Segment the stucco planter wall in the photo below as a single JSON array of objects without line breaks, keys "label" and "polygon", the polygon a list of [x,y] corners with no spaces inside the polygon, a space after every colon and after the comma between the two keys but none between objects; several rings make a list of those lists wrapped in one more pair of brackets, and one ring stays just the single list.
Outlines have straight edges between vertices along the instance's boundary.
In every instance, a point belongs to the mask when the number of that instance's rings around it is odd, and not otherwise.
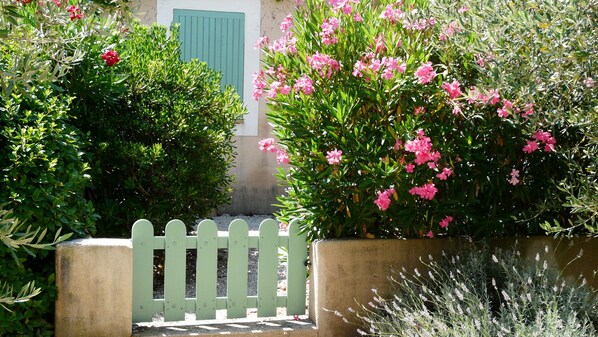
[{"label": "stucco planter wall", "polygon": [[[372,288],[384,293],[389,290],[390,282],[387,277],[392,269],[399,270],[404,267],[408,270],[418,267],[422,271],[420,257],[427,261],[429,255],[439,257],[443,250],[447,252],[467,245],[468,241],[464,239],[426,239],[392,240],[378,239],[374,240],[327,240],[314,242],[311,247],[310,294],[309,308],[311,317],[317,327],[319,336],[332,337],[358,336],[356,330],[358,326],[346,323],[333,312],[338,310],[352,320],[348,308],[357,308],[357,303],[366,304],[372,300]],[[517,238],[522,255],[532,258],[547,247],[549,252],[554,252],[551,259],[571,278],[576,279],[581,272],[594,287],[598,289],[598,278],[592,278],[593,272],[598,269],[598,240],[585,238],[567,239],[555,239],[550,237]],[[515,239],[499,239],[491,242],[492,245],[507,247],[515,244]],[[583,249],[583,256],[567,266],[580,252]]]}]

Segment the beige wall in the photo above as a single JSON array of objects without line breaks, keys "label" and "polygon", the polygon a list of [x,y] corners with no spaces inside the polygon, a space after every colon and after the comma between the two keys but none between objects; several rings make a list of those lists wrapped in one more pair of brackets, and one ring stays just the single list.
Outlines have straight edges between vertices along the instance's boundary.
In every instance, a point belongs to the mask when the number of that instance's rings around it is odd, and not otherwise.
[{"label": "beige wall", "polygon": [[[237,159],[231,173],[236,175],[236,181],[233,186],[232,204],[219,209],[219,213],[242,214],[263,214],[272,213],[276,209],[271,205],[276,202],[276,196],[283,194],[283,188],[278,186],[277,179],[272,175],[278,171],[274,153],[263,153],[258,150],[258,143],[262,138],[271,137],[271,129],[267,122],[266,115],[267,108],[263,99],[259,103],[258,136],[244,136],[234,137],[237,149]],[[295,2],[290,0],[279,1],[273,0],[261,0],[261,14],[260,27],[261,35],[268,35],[271,40],[279,38],[282,34],[279,29],[279,25],[285,16],[293,11]],[[136,17],[140,19],[142,23],[150,25],[156,21],[157,13],[156,0],[133,0],[131,5]],[[253,88],[248,88],[248,93],[252,92]]]}]

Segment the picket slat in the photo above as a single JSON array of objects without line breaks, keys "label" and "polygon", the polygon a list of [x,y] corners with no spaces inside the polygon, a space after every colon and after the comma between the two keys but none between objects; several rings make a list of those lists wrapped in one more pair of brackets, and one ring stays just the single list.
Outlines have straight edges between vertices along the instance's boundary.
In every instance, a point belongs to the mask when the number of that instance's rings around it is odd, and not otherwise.
[{"label": "picket slat", "polygon": [[300,233],[299,221],[296,219],[289,223],[289,239],[287,277],[287,294],[288,298],[287,305],[287,315],[300,315],[305,314],[306,306],[306,282],[307,272],[305,264],[307,260],[307,252],[306,233]]},{"label": "picket slat", "polygon": [[152,320],[153,312],[153,246],[154,234],[153,227],[150,221],[143,219],[136,221],[132,228],[133,262],[133,301],[134,305],[133,312],[133,322],[144,322]]},{"label": "picket slat", "polygon": [[185,319],[185,280],[186,258],[186,228],[184,223],[179,220],[171,220],[167,225],[165,231],[166,242],[165,259],[164,286],[164,297],[165,301],[164,318],[165,321],[176,321]]},{"label": "picket slat", "polygon": [[278,268],[278,226],[276,221],[269,219],[262,222],[259,228],[259,238],[258,273],[257,295],[258,299],[257,305],[258,313],[258,317],[276,316]]},{"label": "picket slat", "polygon": [[214,319],[216,315],[217,279],[217,224],[212,220],[204,220],[198,225],[197,232],[197,249],[196,272],[196,319]]},{"label": "picket slat", "polygon": [[245,221],[237,219],[231,222],[229,229],[228,258],[227,269],[227,318],[239,318],[246,317],[247,301],[248,258],[248,226]]}]

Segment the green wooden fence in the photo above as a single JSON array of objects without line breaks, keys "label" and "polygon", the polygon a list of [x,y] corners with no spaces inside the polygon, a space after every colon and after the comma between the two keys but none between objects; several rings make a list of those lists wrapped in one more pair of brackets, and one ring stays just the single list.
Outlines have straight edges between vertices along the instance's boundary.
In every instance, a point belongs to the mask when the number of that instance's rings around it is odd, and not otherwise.
[{"label": "green wooden fence", "polygon": [[[272,219],[261,222],[258,235],[249,234],[247,222],[240,220],[235,220],[230,223],[228,232],[219,234],[216,223],[211,220],[204,220],[198,225],[197,236],[186,236],[186,226],[179,220],[173,220],[168,223],[165,230],[165,236],[154,236],[153,225],[147,220],[137,220],[133,226],[132,232],[133,254],[133,322],[151,322],[154,313],[163,312],[165,321],[177,321],[185,319],[185,312],[195,312],[197,320],[216,318],[216,310],[227,309],[227,318],[239,318],[246,317],[247,308],[257,308],[258,317],[269,317],[276,316],[277,307],[286,307],[287,315],[304,314],[306,307],[306,268],[307,250],[306,235],[299,233],[299,225],[297,220],[290,222],[288,233],[279,231],[277,222]],[[164,299],[153,299],[153,276],[154,250],[165,250],[164,275]],[[185,298],[186,249],[197,249],[196,272],[196,298]],[[217,297],[217,249],[228,249],[227,282],[227,297]],[[287,296],[277,296],[278,268],[278,247],[286,247],[288,251],[287,270]],[[258,249],[258,273],[257,296],[248,296],[247,286],[249,249]]]}]

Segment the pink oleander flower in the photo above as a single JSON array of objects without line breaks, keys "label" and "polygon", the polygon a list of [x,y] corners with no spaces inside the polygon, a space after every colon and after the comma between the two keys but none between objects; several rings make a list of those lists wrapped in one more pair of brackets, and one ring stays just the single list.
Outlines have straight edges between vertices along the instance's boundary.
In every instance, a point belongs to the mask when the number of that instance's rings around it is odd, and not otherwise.
[{"label": "pink oleander flower", "polygon": [[405,171],[408,173],[413,173],[414,171],[415,165],[414,165],[411,163],[410,163],[405,166]]},{"label": "pink oleander flower", "polygon": [[451,176],[453,173],[452,169],[448,168],[443,168],[443,170],[435,176],[441,180],[447,180],[447,178]]},{"label": "pink oleander flower", "polygon": [[293,18],[291,14],[288,14],[283,20],[280,25],[280,30],[285,33],[288,32],[293,25]]},{"label": "pink oleander flower", "polygon": [[355,13],[353,17],[354,21],[357,22],[363,22],[363,18],[360,14],[356,13]]},{"label": "pink oleander flower", "polygon": [[458,10],[458,14],[459,13],[461,14],[466,12],[469,11],[469,7],[465,6],[463,6]]},{"label": "pink oleander flower", "polygon": [[400,9],[396,9],[395,10],[394,5],[387,5],[385,9],[380,16],[382,18],[388,20],[392,23],[396,23],[397,21],[403,17],[403,13]]},{"label": "pink oleander flower", "polygon": [[497,113],[499,117],[504,118],[508,117],[509,113],[509,112],[504,106],[498,109],[497,108]]},{"label": "pink oleander flower", "polygon": [[294,89],[296,92],[301,91],[306,95],[310,95],[314,92],[313,82],[311,78],[304,74],[298,79],[297,79],[294,85]]},{"label": "pink oleander flower", "polygon": [[319,33],[322,38],[322,42],[326,45],[336,44],[338,40],[334,33],[338,29],[339,25],[339,21],[335,16],[325,20],[321,27],[322,31]]},{"label": "pink oleander flower", "polygon": [[363,62],[360,60],[359,60],[354,64],[354,68],[352,74],[352,75],[356,77],[363,77],[364,73],[368,68],[367,64]]},{"label": "pink oleander flower", "polygon": [[523,152],[528,153],[528,154],[538,150],[539,146],[537,142],[535,141],[528,140],[526,145],[522,148]]},{"label": "pink oleander flower", "polygon": [[462,112],[461,105],[458,103],[454,103],[452,112],[454,115],[458,115]]},{"label": "pink oleander flower", "polygon": [[270,41],[268,36],[263,36],[259,38],[254,45],[254,49],[260,49],[268,45]]},{"label": "pink oleander flower", "polygon": [[264,138],[258,142],[259,148],[260,151],[267,152],[275,152],[277,151],[277,147],[275,146],[275,142],[273,138]]},{"label": "pink oleander flower", "polygon": [[426,235],[426,237],[431,238],[435,237],[434,236],[434,233],[430,230]]},{"label": "pink oleander flower", "polygon": [[104,59],[105,62],[108,67],[110,67],[114,65],[120,61],[120,60],[116,51],[112,50],[109,50],[107,51],[101,55],[101,58]]},{"label": "pink oleander flower", "polygon": [[524,117],[526,117],[526,118],[534,113],[534,105],[533,103],[529,103],[524,106],[524,113],[520,114]]},{"label": "pink oleander flower", "polygon": [[58,7],[61,7],[62,3],[61,0],[53,0],[54,4]]},{"label": "pink oleander flower", "polygon": [[340,150],[335,149],[331,151],[327,151],[327,153],[326,158],[329,164],[332,165],[340,164],[340,163],[342,159],[342,151]]},{"label": "pink oleander flower", "polygon": [[317,53],[307,57],[307,61],[310,66],[311,67],[318,71],[319,75],[326,78],[331,78],[332,73],[340,70],[340,64],[330,56],[322,53]]},{"label": "pink oleander flower", "polygon": [[396,152],[397,151],[401,148],[403,144],[401,140],[397,139],[393,148]]},{"label": "pink oleander flower", "polygon": [[420,186],[416,186],[410,189],[409,192],[412,195],[417,195],[421,198],[427,200],[432,200],[438,191],[434,184],[430,183]]},{"label": "pink oleander flower", "polygon": [[293,32],[288,32],[286,35],[273,42],[273,44],[268,47],[269,51],[278,52],[285,55],[289,53],[292,55],[297,53],[296,43],[298,39],[291,33]]},{"label": "pink oleander flower", "polygon": [[276,159],[278,164],[287,164],[289,163],[289,159],[287,151],[283,149],[278,149],[276,152]]},{"label": "pink oleander flower", "polygon": [[[430,161],[436,163],[440,158],[440,153],[432,150],[432,145],[431,141],[429,137],[425,137],[423,130],[419,130],[417,139],[410,140],[406,142],[405,147],[405,151],[414,153],[416,157],[414,162],[418,165],[422,165]],[[432,168],[436,167],[432,164]]]},{"label": "pink oleander flower", "polygon": [[519,170],[513,169],[512,170],[510,174],[510,179],[508,180],[510,184],[515,185],[516,185],[520,182],[518,178],[519,178]]},{"label": "pink oleander flower", "polygon": [[589,77],[584,80],[584,85],[588,88],[593,88],[595,85],[595,80],[593,78]]},{"label": "pink oleander flower", "polygon": [[254,86],[253,97],[256,101],[260,99],[264,92],[264,90],[267,86],[266,82],[265,81],[265,76],[263,71],[258,71],[260,72],[255,72],[253,75],[253,84]]},{"label": "pink oleander flower", "polygon": [[444,219],[439,222],[440,227],[443,228],[447,228],[450,223],[451,222],[453,221],[453,217],[451,216],[446,216]]},{"label": "pink oleander flower", "polygon": [[544,151],[546,152],[550,152],[554,151],[556,143],[556,139],[552,136],[550,132],[545,132],[541,130],[539,130],[532,138],[539,142],[544,143]]},{"label": "pink oleander flower", "polygon": [[499,92],[497,89],[493,89],[489,91],[488,94],[490,97],[490,104],[493,105],[494,105],[500,102],[500,97]]},{"label": "pink oleander flower", "polygon": [[425,62],[427,63],[421,65],[415,72],[415,76],[418,80],[420,84],[426,84],[428,83],[437,76],[437,75],[434,70],[431,62]]},{"label": "pink oleander flower", "polygon": [[452,83],[448,83],[448,82],[443,83],[441,87],[446,91],[451,99],[455,99],[461,96],[462,94],[460,87],[460,83],[456,80],[455,79]]},{"label": "pink oleander flower", "polygon": [[420,115],[425,113],[426,111],[424,107],[420,106],[416,107],[415,106],[414,113],[416,115]]},{"label": "pink oleander flower", "polygon": [[282,83],[278,81],[274,81],[270,84],[270,88],[267,93],[266,97],[271,100],[275,99],[278,95],[278,94],[282,94],[285,95],[290,93],[291,89],[289,85]]},{"label": "pink oleander flower", "polygon": [[74,6],[69,6],[67,9],[70,15],[70,20],[72,21],[83,18],[83,14],[81,10],[78,6],[76,6],[72,5]]},{"label": "pink oleander flower", "polygon": [[378,206],[380,210],[384,211],[388,209],[391,203],[390,197],[390,193],[387,192],[389,191],[383,191],[381,192],[377,192],[378,196],[374,203]]}]

